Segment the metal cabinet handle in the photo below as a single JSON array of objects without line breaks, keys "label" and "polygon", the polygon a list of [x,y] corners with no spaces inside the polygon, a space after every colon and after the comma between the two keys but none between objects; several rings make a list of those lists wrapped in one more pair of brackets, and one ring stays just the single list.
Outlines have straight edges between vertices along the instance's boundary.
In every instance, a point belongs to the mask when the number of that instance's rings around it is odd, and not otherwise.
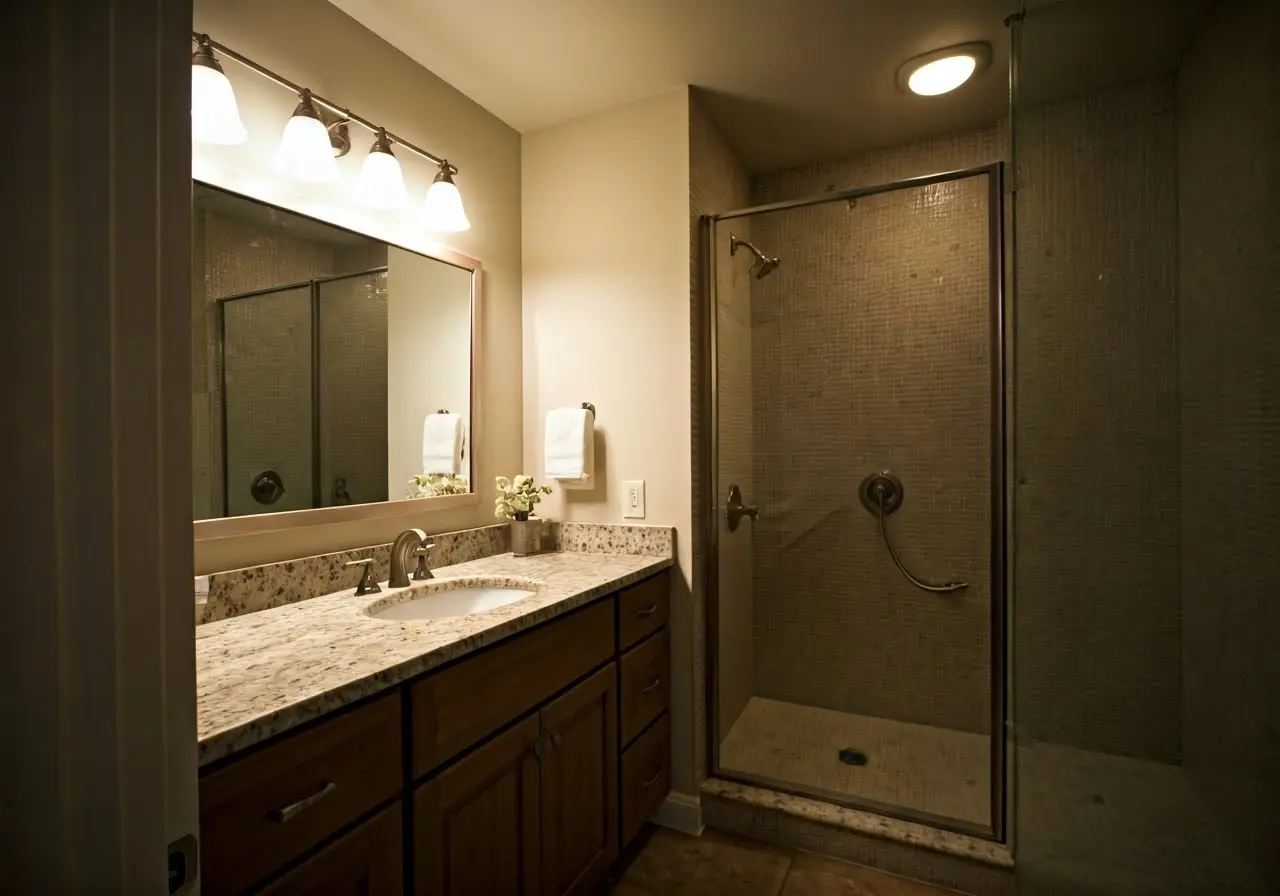
[{"label": "metal cabinet handle", "polygon": [[663,770],[660,765],[652,777],[642,783],[642,788],[647,789],[657,782],[661,776]]},{"label": "metal cabinet handle", "polygon": [[656,689],[661,684],[661,677],[657,676],[649,685],[641,689],[641,693],[649,693]]},{"label": "metal cabinet handle", "polygon": [[657,603],[652,603],[648,605],[640,608],[635,611],[635,615],[640,618],[646,618],[652,615],[657,609]]},{"label": "metal cabinet handle", "polygon": [[317,803],[321,800],[335,791],[338,787],[334,782],[326,781],[321,788],[315,793],[283,808],[274,810],[268,813],[270,820],[279,823],[286,823]]}]

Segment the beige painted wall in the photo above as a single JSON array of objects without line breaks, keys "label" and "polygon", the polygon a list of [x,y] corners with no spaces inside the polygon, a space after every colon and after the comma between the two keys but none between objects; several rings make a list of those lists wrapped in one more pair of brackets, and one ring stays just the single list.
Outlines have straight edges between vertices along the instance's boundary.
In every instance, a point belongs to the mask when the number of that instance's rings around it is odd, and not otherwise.
[{"label": "beige painted wall", "polygon": [[[296,100],[286,92],[228,60],[224,66],[236,90],[250,140],[238,147],[196,147],[192,172],[199,179],[356,230],[415,251],[449,248],[480,259],[485,269],[485,310],[481,343],[486,346],[482,373],[483,419],[478,422],[477,481],[481,499],[473,506],[433,513],[407,508],[405,515],[371,522],[310,527],[281,533],[200,542],[196,546],[196,573],[201,573],[386,541],[410,525],[441,532],[490,522],[493,478],[519,465],[521,432],[521,343],[517,336],[521,327],[520,136],[511,128],[330,4],[290,0],[196,0],[194,28],[328,98],[344,104],[411,141],[456,162],[472,230],[435,242],[416,217],[420,198],[400,214],[366,212],[350,194],[370,136],[353,128],[354,151],[340,162],[341,182],[309,188],[281,181],[269,164],[282,128]],[[430,166],[403,150],[399,156],[412,197],[421,197],[432,177]]]},{"label": "beige painted wall", "polygon": [[[470,458],[471,271],[393,248],[389,251],[388,276],[388,389],[390,410],[387,418],[389,494],[393,499],[406,495],[410,476],[422,472],[422,434],[425,415],[444,409],[463,416],[466,458]],[[468,461],[464,459],[461,473],[468,476]]]},{"label": "beige painted wall", "polygon": [[622,480],[646,479],[647,523],[676,526],[679,569],[672,577],[673,787],[688,794],[694,790],[693,681],[691,580],[688,92],[685,88],[523,136],[524,471],[542,477],[545,415],[551,408],[591,401],[597,408],[597,473],[601,480],[594,490],[568,493],[558,490],[544,501],[542,512],[549,518],[602,522],[622,520]]}]

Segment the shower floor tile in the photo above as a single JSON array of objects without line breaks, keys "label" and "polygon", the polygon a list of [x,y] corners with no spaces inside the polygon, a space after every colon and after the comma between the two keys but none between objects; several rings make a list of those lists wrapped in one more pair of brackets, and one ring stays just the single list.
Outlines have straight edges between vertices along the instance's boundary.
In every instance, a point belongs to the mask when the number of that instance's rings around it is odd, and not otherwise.
[{"label": "shower floor tile", "polygon": [[[990,741],[989,736],[752,697],[721,745],[720,762],[723,772],[761,779],[777,786],[903,809],[980,826],[990,825]],[[866,754],[867,764],[860,766],[846,764],[838,759],[841,749],[852,748]]]}]

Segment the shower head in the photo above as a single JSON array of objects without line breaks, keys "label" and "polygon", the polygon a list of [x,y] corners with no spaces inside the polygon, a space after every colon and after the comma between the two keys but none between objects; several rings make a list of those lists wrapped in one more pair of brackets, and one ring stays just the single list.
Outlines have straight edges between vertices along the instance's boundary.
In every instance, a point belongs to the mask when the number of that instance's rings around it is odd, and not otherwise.
[{"label": "shower head", "polygon": [[762,260],[756,273],[756,279],[762,279],[778,267],[781,261],[776,257],[765,257]]},{"label": "shower head", "polygon": [[780,258],[767,256],[751,243],[731,233],[730,238],[730,252],[731,256],[735,254],[739,246],[745,247],[754,255],[758,263],[758,267],[755,275],[757,279],[762,279],[777,268],[780,263]]}]

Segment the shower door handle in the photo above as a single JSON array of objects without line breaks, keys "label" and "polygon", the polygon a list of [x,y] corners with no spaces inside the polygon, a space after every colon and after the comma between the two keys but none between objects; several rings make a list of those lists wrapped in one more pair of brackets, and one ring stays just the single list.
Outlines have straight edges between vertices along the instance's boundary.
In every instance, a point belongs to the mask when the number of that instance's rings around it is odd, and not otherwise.
[{"label": "shower door handle", "polygon": [[727,507],[727,522],[730,533],[736,531],[740,524],[742,517],[747,516],[754,520],[758,519],[759,509],[756,505],[743,504],[741,491],[736,484],[730,484]]}]

